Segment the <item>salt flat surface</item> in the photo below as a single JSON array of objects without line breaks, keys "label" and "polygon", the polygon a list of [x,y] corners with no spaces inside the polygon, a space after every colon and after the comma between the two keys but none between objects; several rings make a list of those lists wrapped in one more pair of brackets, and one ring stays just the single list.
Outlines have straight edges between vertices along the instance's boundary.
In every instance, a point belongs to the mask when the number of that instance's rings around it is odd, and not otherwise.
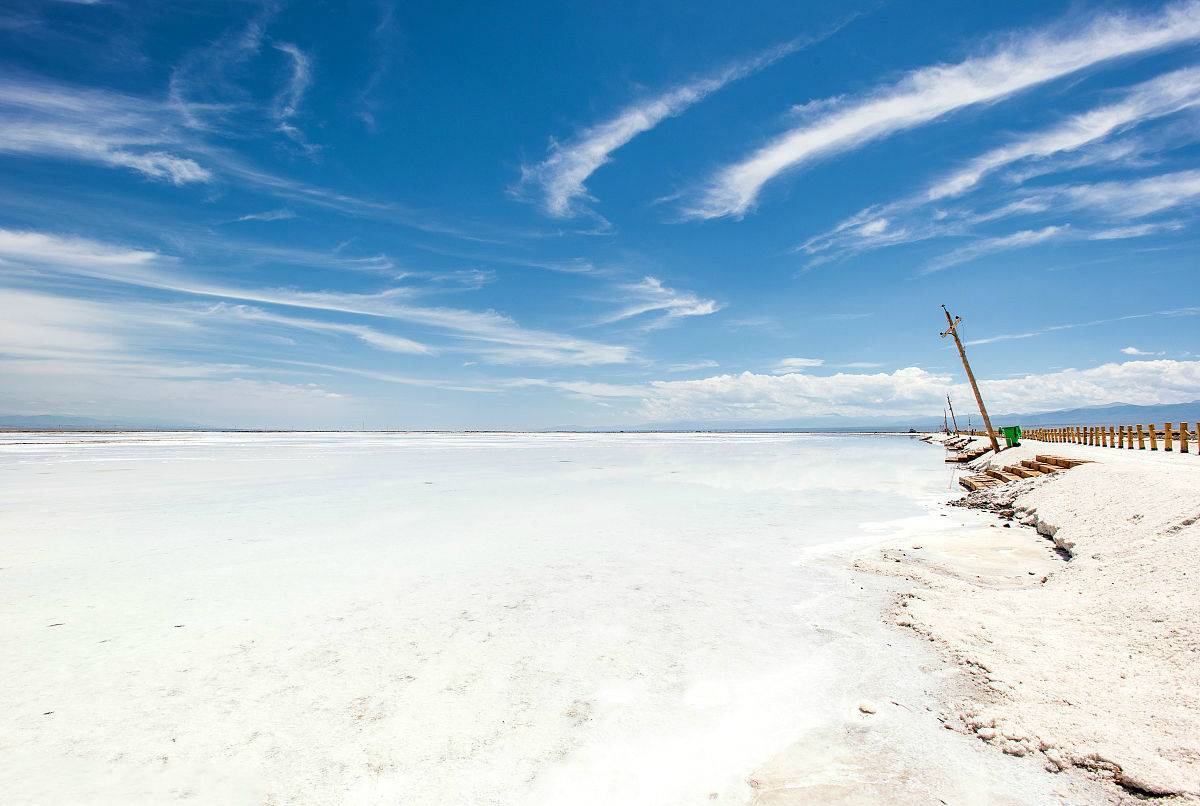
[{"label": "salt flat surface", "polygon": [[[911,635],[882,623],[885,584],[834,562],[839,551],[868,542],[961,527],[978,514],[935,511],[954,489],[939,452],[903,436],[188,434],[0,435],[0,785],[10,803],[158,803],[182,798],[204,803],[625,804],[745,803],[753,793],[752,772],[785,749],[809,745],[814,781],[850,793],[860,777],[888,771],[911,802],[929,802],[931,787],[947,802],[1046,802],[1038,779],[1018,779],[1008,760],[940,727],[928,712],[937,679],[922,667],[932,655]],[[856,709],[864,697],[881,704],[873,717]]]}]

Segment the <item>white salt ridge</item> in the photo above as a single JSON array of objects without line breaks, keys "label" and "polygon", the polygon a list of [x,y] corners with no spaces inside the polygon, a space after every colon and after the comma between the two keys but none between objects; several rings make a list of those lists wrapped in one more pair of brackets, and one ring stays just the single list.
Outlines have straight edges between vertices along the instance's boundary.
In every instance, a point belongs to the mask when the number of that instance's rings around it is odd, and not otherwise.
[{"label": "white salt ridge", "polygon": [[[878,749],[914,802],[927,802],[931,786],[952,793],[1013,792],[1008,802],[1041,803],[1049,790],[928,718],[936,679],[921,669],[929,650],[878,619],[888,597],[883,584],[844,570],[827,551],[930,527],[929,505],[949,493],[949,472],[910,439],[803,435],[516,435],[144,434],[140,435],[7,435],[0,439],[0,634],[0,780],[7,802],[159,803],[182,798],[206,803],[625,804],[744,803],[760,783],[751,773],[786,747],[807,746],[811,781],[860,782],[873,774],[862,754]],[[879,704],[867,728],[857,703]]]}]

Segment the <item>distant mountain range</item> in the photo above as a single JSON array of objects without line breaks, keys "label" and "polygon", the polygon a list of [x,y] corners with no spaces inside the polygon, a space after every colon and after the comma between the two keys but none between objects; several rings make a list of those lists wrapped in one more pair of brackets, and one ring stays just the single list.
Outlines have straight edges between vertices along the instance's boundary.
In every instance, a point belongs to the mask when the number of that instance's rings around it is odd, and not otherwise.
[{"label": "distant mountain range", "polygon": [[[1072,425],[1126,424],[1195,421],[1200,419],[1200,400],[1184,403],[1143,406],[1121,403],[1046,412],[990,414],[993,426],[1013,425],[1045,427]],[[824,416],[765,422],[741,421],[682,421],[646,424],[629,430],[645,430],[714,431],[718,430],[775,431],[906,431],[911,428],[919,431],[936,430],[942,428],[943,418],[923,416],[899,417],[858,417]],[[982,427],[981,419],[973,407],[958,414],[958,426],[965,431],[969,421],[977,429]]]},{"label": "distant mountain range", "polygon": [[1122,403],[1116,403],[1098,407],[1072,409],[1039,413],[1004,415],[1005,419],[1011,420],[1023,426],[1049,427],[1053,426],[1080,425],[1156,423],[1170,422],[1177,423],[1182,421],[1193,422],[1200,418],[1200,400],[1183,403],[1142,406]]},{"label": "distant mountain range", "polygon": [[0,415],[0,429],[15,430],[82,431],[109,430],[205,430],[204,426],[194,424],[161,422],[138,420],[113,420],[71,415]]},{"label": "distant mountain range", "polygon": [[[925,431],[941,429],[943,418],[922,416],[904,417],[857,417],[825,416],[773,421],[679,421],[643,424],[625,427],[567,426],[538,430],[595,432],[604,431],[818,431]],[[1142,406],[1122,403],[1047,412],[995,414],[991,418],[995,427],[1013,424],[1029,427],[1048,427],[1070,425],[1200,422],[1200,400],[1185,403]],[[236,430],[186,423],[104,419],[69,415],[0,415],[0,430],[92,431],[97,430]],[[968,423],[968,412],[959,413],[958,426],[965,430]],[[978,413],[971,412],[969,417],[971,425],[982,427]]]}]

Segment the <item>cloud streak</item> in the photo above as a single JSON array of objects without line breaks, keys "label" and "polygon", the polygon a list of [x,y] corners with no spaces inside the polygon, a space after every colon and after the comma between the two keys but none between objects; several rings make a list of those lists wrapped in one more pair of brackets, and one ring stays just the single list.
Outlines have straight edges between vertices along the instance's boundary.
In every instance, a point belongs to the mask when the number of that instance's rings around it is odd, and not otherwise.
[{"label": "cloud streak", "polygon": [[1015,340],[1023,340],[1061,331],[1127,321],[1151,318],[1164,318],[1187,317],[1200,315],[1200,307],[1186,307],[1159,311],[1125,315],[1120,317],[1101,319],[1084,322],[1056,325],[1022,333],[1004,334],[969,340],[965,343],[969,346],[982,345]]},{"label": "cloud streak", "polygon": [[990,254],[1027,247],[1066,237],[1070,232],[1069,226],[1049,226],[1036,230],[1024,230],[1001,236],[982,238],[968,245],[952,251],[932,262],[920,274],[927,274],[945,269]]},{"label": "cloud streak", "polygon": [[293,43],[279,42],[273,46],[289,58],[291,70],[289,81],[276,97],[273,106],[273,113],[280,131],[310,152],[314,150],[300,131],[292,122],[298,112],[312,79],[311,58]]},{"label": "cloud streak", "polygon": [[975,186],[988,174],[1021,160],[1043,158],[1077,149],[1104,139],[1134,124],[1173,114],[1200,104],[1200,68],[1187,68],[1159,76],[1132,88],[1121,101],[1076,115],[1046,130],[1029,135],[987,152],[972,160],[965,166],[931,186],[926,193],[926,200],[933,201],[963,194]]},{"label": "cloud streak", "polygon": [[79,89],[71,91],[35,81],[0,78],[0,153],[77,161],[134,171],[147,178],[179,185],[210,182],[213,178],[211,171],[190,157],[178,153],[183,147],[182,137],[176,129],[163,119],[163,109],[134,97],[111,92]]},{"label": "cloud streak", "polygon": [[601,320],[601,325],[640,317],[649,313],[660,313],[661,317],[653,322],[653,326],[661,326],[680,318],[711,315],[723,307],[714,300],[702,298],[691,292],[679,291],[665,286],[658,278],[647,276],[639,282],[621,285],[619,289],[631,298],[630,302],[616,312]]},{"label": "cloud streak", "polygon": [[767,50],[749,59],[734,63],[709,76],[674,87],[660,94],[629,105],[610,118],[580,131],[565,143],[552,142],[547,156],[539,163],[522,167],[521,188],[536,187],[540,205],[549,216],[567,218],[581,213],[580,200],[590,198],[585,183],[594,172],[610,161],[612,153],[665,120],[680,115],[692,106],[731,83],[756,73],[813,40],[793,41]]},{"label": "cloud streak", "polygon": [[696,219],[744,215],[752,208],[765,185],[783,173],[800,166],[930,122],[955,111],[979,104],[994,102],[1030,88],[1110,60],[1200,39],[1200,2],[1177,3],[1153,16],[1103,15],[1079,29],[1051,29],[1016,35],[1005,45],[988,54],[950,65],[940,64],[915,70],[893,85],[880,88],[861,97],[818,104],[816,118],[782,134],[742,160],[723,168],[710,180],[698,203],[685,212]]},{"label": "cloud streak", "polygon": [[412,305],[413,289],[397,286],[373,293],[298,290],[286,288],[238,288],[213,283],[188,275],[175,259],[150,251],[43,233],[0,230],[0,266],[30,267],[58,275],[76,276],[196,296],[395,320],[439,331],[458,340],[458,347],[495,364],[534,364],[591,365],[627,363],[634,356],[630,348],[522,326],[509,317],[496,312]]}]

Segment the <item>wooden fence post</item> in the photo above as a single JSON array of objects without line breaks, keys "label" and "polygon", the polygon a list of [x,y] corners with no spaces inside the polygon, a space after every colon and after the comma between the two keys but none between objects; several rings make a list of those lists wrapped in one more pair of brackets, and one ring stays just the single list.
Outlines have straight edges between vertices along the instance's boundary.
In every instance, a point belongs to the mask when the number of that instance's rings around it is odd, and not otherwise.
[{"label": "wooden fence post", "polygon": [[1136,427],[1137,432],[1138,444],[1138,450],[1145,450],[1144,434],[1143,427],[1140,423]]},{"label": "wooden fence post", "polygon": [[1169,452],[1173,450],[1172,439],[1172,425],[1169,421],[1164,424],[1164,451]]},{"label": "wooden fence post", "polygon": [[1158,451],[1155,426],[1152,422],[1148,427],[1150,444],[1150,451]]},{"label": "wooden fence post", "polygon": [[1117,447],[1123,449],[1125,446],[1125,426],[1123,425],[1118,426],[1117,443]]},{"label": "wooden fence post", "polygon": [[1188,425],[1186,422],[1180,422],[1180,454],[1186,454],[1189,452],[1188,443],[1188,433],[1187,429]]},{"label": "wooden fence post", "polygon": [[1115,438],[1115,426],[1109,426],[1108,433],[1108,447],[1116,447]]}]

